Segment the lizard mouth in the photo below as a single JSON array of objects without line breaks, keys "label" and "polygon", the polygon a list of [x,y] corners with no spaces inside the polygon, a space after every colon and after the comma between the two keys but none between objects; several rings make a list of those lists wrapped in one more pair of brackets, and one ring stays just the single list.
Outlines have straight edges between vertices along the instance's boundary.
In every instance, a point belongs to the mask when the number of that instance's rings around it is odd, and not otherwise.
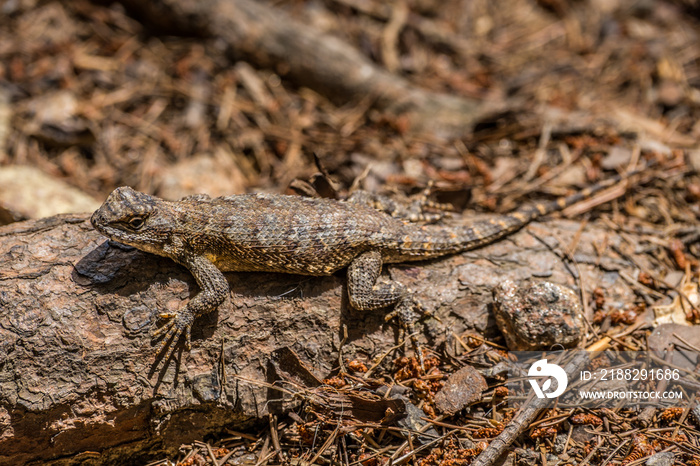
[{"label": "lizard mouth", "polygon": [[111,240],[126,244],[133,245],[134,241],[131,241],[128,233],[118,228],[111,225],[109,220],[101,208],[92,214],[90,221],[94,229]]},{"label": "lizard mouth", "polygon": [[90,219],[90,221],[93,227],[94,228],[102,233],[104,233],[103,229],[102,228],[102,224],[105,220],[104,217],[99,209],[93,213]]}]

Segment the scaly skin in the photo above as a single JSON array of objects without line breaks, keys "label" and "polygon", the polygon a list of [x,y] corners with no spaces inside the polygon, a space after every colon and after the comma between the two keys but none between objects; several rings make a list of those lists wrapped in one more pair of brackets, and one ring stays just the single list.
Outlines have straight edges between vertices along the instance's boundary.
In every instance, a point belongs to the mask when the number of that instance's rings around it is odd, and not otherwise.
[{"label": "scaly skin", "polygon": [[[348,268],[349,301],[354,308],[365,311],[394,306],[394,311],[388,316],[397,316],[404,329],[412,335],[417,312],[426,312],[404,285],[380,276],[383,264],[420,260],[458,253],[490,243],[518,230],[534,219],[569,206],[618,181],[619,176],[568,197],[549,202],[524,206],[511,213],[462,226],[419,225],[389,214],[394,213],[414,221],[425,218],[411,209],[401,211],[404,205],[383,197],[360,192],[345,201],[270,194],[245,194],[212,199],[204,195],[192,196],[175,202],[167,201],[124,187],[116,188],[91,218],[92,226],[111,239],[144,251],[170,258],[188,268],[202,290],[183,309],[173,314],[160,314],[172,319],[154,334],[164,336],[159,352],[169,347],[164,360],[169,359],[177,341],[184,335],[189,349],[191,326],[195,318],[218,307],[230,292],[223,271],[256,271],[316,275],[329,275],[342,268]],[[382,211],[387,205],[391,212]]]}]

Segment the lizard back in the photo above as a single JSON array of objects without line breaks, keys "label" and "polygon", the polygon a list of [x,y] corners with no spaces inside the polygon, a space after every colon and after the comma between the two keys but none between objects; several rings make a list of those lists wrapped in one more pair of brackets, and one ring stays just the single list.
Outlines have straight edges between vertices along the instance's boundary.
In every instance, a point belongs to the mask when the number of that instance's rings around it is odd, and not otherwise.
[{"label": "lizard back", "polygon": [[[180,260],[166,251],[183,249],[197,255],[203,255],[223,271],[254,271],[279,272],[314,275],[328,275],[346,266],[360,253],[382,245],[397,244],[396,235],[404,222],[366,206],[334,200],[271,194],[243,194],[212,199],[194,198],[171,202],[148,196],[155,209],[170,217],[170,236],[164,243],[179,242],[183,247],[169,248],[164,244],[159,252],[134,243],[136,247]],[[112,237],[118,241],[124,241],[118,237]]]}]

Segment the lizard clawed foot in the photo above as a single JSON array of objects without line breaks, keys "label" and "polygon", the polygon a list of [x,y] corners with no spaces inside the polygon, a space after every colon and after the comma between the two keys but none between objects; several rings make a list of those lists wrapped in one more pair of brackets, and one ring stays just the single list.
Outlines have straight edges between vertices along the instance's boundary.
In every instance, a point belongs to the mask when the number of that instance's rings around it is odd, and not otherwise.
[{"label": "lizard clawed foot", "polygon": [[162,341],[156,351],[156,354],[162,354],[167,349],[163,360],[167,362],[170,358],[178,342],[184,333],[185,337],[185,344],[187,349],[191,350],[191,327],[194,319],[191,312],[187,308],[175,313],[161,313],[158,317],[171,319],[164,325],[152,332],[152,336],[155,340],[162,337]]},{"label": "lizard clawed foot", "polygon": [[425,317],[432,317],[437,319],[432,312],[425,307],[421,302],[412,297],[408,297],[401,300],[396,306],[392,312],[388,313],[385,317],[385,322],[396,318],[405,335],[408,335],[419,359],[421,369],[425,371],[423,352],[423,348],[416,336],[415,323]]},{"label": "lizard clawed foot", "polygon": [[409,325],[412,327],[416,322],[423,318],[430,317],[434,318],[439,321],[437,317],[419,301],[412,297],[404,298],[395,306],[394,310],[388,313],[385,317],[385,321],[389,321],[396,318],[401,326],[405,328]]},{"label": "lizard clawed foot", "polygon": [[439,203],[431,200],[430,197],[432,195],[433,185],[432,180],[425,189],[419,194],[410,198],[410,203],[407,207],[407,214],[404,214],[410,221],[417,222],[421,221],[431,223],[433,223],[451,216],[455,209],[453,205],[445,203]]}]

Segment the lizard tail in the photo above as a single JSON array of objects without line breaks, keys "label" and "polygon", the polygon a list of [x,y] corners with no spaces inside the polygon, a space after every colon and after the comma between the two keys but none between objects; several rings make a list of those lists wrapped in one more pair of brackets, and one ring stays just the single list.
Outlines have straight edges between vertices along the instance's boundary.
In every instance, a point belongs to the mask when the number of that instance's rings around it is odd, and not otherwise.
[{"label": "lizard tail", "polygon": [[402,260],[416,260],[456,253],[476,248],[493,242],[522,228],[533,220],[552,213],[560,211],[593,195],[641,171],[636,170],[623,175],[618,175],[591,186],[571,195],[550,201],[524,205],[510,213],[483,220],[476,221],[464,226],[447,227],[434,225],[425,225],[417,228],[413,226],[407,226],[406,234],[398,247]]}]

